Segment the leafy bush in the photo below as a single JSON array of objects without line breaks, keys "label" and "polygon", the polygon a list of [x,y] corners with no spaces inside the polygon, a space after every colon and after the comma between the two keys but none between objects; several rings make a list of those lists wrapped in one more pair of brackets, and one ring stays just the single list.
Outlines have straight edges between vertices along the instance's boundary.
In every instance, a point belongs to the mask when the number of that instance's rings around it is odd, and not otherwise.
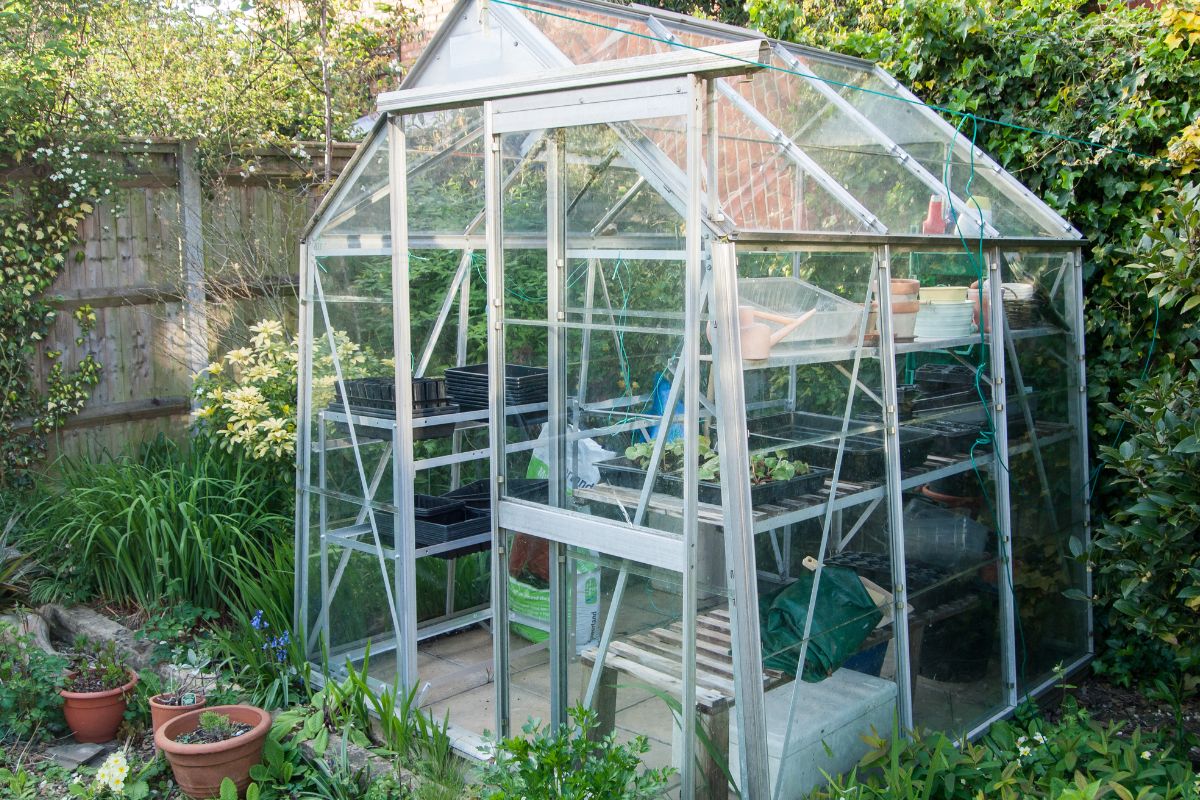
[{"label": "leafy bush", "polygon": [[30,637],[18,634],[9,626],[0,623],[0,740],[29,738],[34,737],[48,738],[60,732],[64,727],[61,713],[62,699],[58,693],[66,663],[64,659],[48,654],[36,646]]},{"label": "leafy bush", "polygon": [[495,745],[495,760],[482,768],[480,776],[482,796],[488,800],[521,797],[530,800],[604,798],[611,800],[631,800],[655,798],[661,794],[673,769],[641,769],[640,757],[650,750],[645,737],[637,736],[627,744],[618,744],[613,733],[598,741],[592,741],[591,733],[597,728],[597,714],[581,705],[568,710],[571,722],[555,731],[532,720],[523,727],[525,737],[517,736],[502,740]]},{"label": "leafy bush", "polygon": [[975,800],[986,797],[1001,800],[1021,800],[1032,797],[1072,800],[1105,796],[1165,800],[1197,797],[1200,784],[1189,763],[1153,737],[1124,730],[1117,724],[1101,725],[1069,702],[1057,725],[1038,719],[996,723],[979,742],[955,741],[942,734],[917,735],[910,739],[893,735],[890,742],[877,737],[871,739],[873,749],[850,775],[834,780],[828,789],[812,794],[813,800],[897,800],[920,797],[929,800]]},{"label": "leafy bush", "polygon": [[138,459],[123,457],[106,463],[62,460],[47,492],[29,510],[19,545],[51,573],[33,583],[32,597],[39,602],[70,595],[80,597],[97,596],[150,609],[181,602],[222,611],[264,607],[263,598],[270,600],[270,609],[290,609],[294,565],[290,487],[277,481],[260,465],[223,453],[203,440],[195,440],[188,450],[161,438]]},{"label": "leafy bush", "polygon": [[[1200,566],[1196,554],[1200,544],[1200,359],[1187,360],[1187,350],[1162,354],[1166,366],[1148,378],[1133,381],[1117,404],[1103,404],[1103,410],[1120,423],[1124,440],[1116,447],[1100,447],[1099,457],[1107,468],[1111,485],[1121,493],[1113,499],[1111,515],[1099,525],[1093,536],[1097,599],[1104,605],[1103,628],[1106,646],[1096,669],[1123,684],[1147,680],[1161,696],[1177,698],[1194,693],[1197,683],[1195,668],[1200,665]],[[1200,303],[1200,186],[1189,184],[1168,198],[1160,217],[1145,222],[1145,232],[1131,255],[1165,314],[1177,309],[1193,316]]]}]

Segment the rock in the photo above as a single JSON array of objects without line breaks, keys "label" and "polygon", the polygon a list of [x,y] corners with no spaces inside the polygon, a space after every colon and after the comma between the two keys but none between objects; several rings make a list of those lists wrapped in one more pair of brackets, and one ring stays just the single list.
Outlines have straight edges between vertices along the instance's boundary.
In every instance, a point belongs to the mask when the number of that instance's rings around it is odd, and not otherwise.
[{"label": "rock", "polygon": [[66,608],[51,604],[38,609],[41,615],[49,624],[52,635],[59,640],[70,643],[80,636],[102,643],[113,642],[125,655],[129,665],[139,671],[148,665],[153,646],[150,642],[136,640],[133,632],[119,623],[84,606]]},{"label": "rock", "polygon": [[102,759],[117,749],[115,741],[106,744],[74,743],[51,747],[46,750],[45,754],[61,767],[68,770],[73,770],[82,765],[100,763]]},{"label": "rock", "polygon": [[[0,630],[6,625],[11,625],[16,631],[18,635],[29,635],[36,646],[50,654],[57,654],[50,640],[49,630],[46,620],[36,612],[25,612],[12,615],[7,615],[0,617]],[[0,638],[7,638],[1,634]]]}]

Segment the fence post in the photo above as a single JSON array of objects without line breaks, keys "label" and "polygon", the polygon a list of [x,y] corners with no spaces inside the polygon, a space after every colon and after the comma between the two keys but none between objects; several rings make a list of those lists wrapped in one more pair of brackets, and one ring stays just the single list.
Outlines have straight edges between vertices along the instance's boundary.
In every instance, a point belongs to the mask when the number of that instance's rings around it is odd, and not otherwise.
[{"label": "fence post", "polygon": [[199,374],[209,364],[209,335],[206,298],[200,179],[196,166],[196,143],[192,141],[181,141],[178,160],[180,218],[182,227],[181,258],[184,283],[184,317],[183,324],[186,343],[185,360],[190,375]]}]

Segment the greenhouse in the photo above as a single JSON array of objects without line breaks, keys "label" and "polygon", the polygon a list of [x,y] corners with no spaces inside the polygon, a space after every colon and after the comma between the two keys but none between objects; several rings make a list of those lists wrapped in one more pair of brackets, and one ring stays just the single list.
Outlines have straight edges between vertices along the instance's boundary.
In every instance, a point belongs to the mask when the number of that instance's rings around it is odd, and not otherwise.
[{"label": "greenhouse", "polygon": [[923,727],[973,735],[1088,659],[1091,649],[1090,578],[1076,557],[1089,539],[1080,233],[973,144],[972,121],[942,115],[872,63],[763,39],[758,33],[647,8],[581,0],[462,0],[399,90],[380,96],[378,123],[312,219],[302,243],[296,610],[315,669],[330,677],[353,665],[449,723],[460,752],[483,757],[487,734],[517,734],[531,717],[559,725],[578,702],[595,710],[601,731],[648,738],[648,764],[676,767],[672,797],[799,798],[867,753],[866,737]]}]

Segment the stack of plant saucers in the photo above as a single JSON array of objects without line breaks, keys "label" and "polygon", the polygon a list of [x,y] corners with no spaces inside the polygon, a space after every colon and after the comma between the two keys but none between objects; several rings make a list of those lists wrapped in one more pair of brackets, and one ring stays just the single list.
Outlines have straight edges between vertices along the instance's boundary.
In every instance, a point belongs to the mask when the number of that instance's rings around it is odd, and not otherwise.
[{"label": "stack of plant saucers", "polygon": [[918,341],[950,339],[968,335],[973,331],[973,316],[974,306],[967,297],[967,287],[953,286],[933,286],[920,288],[920,310],[916,317],[915,334]]}]

